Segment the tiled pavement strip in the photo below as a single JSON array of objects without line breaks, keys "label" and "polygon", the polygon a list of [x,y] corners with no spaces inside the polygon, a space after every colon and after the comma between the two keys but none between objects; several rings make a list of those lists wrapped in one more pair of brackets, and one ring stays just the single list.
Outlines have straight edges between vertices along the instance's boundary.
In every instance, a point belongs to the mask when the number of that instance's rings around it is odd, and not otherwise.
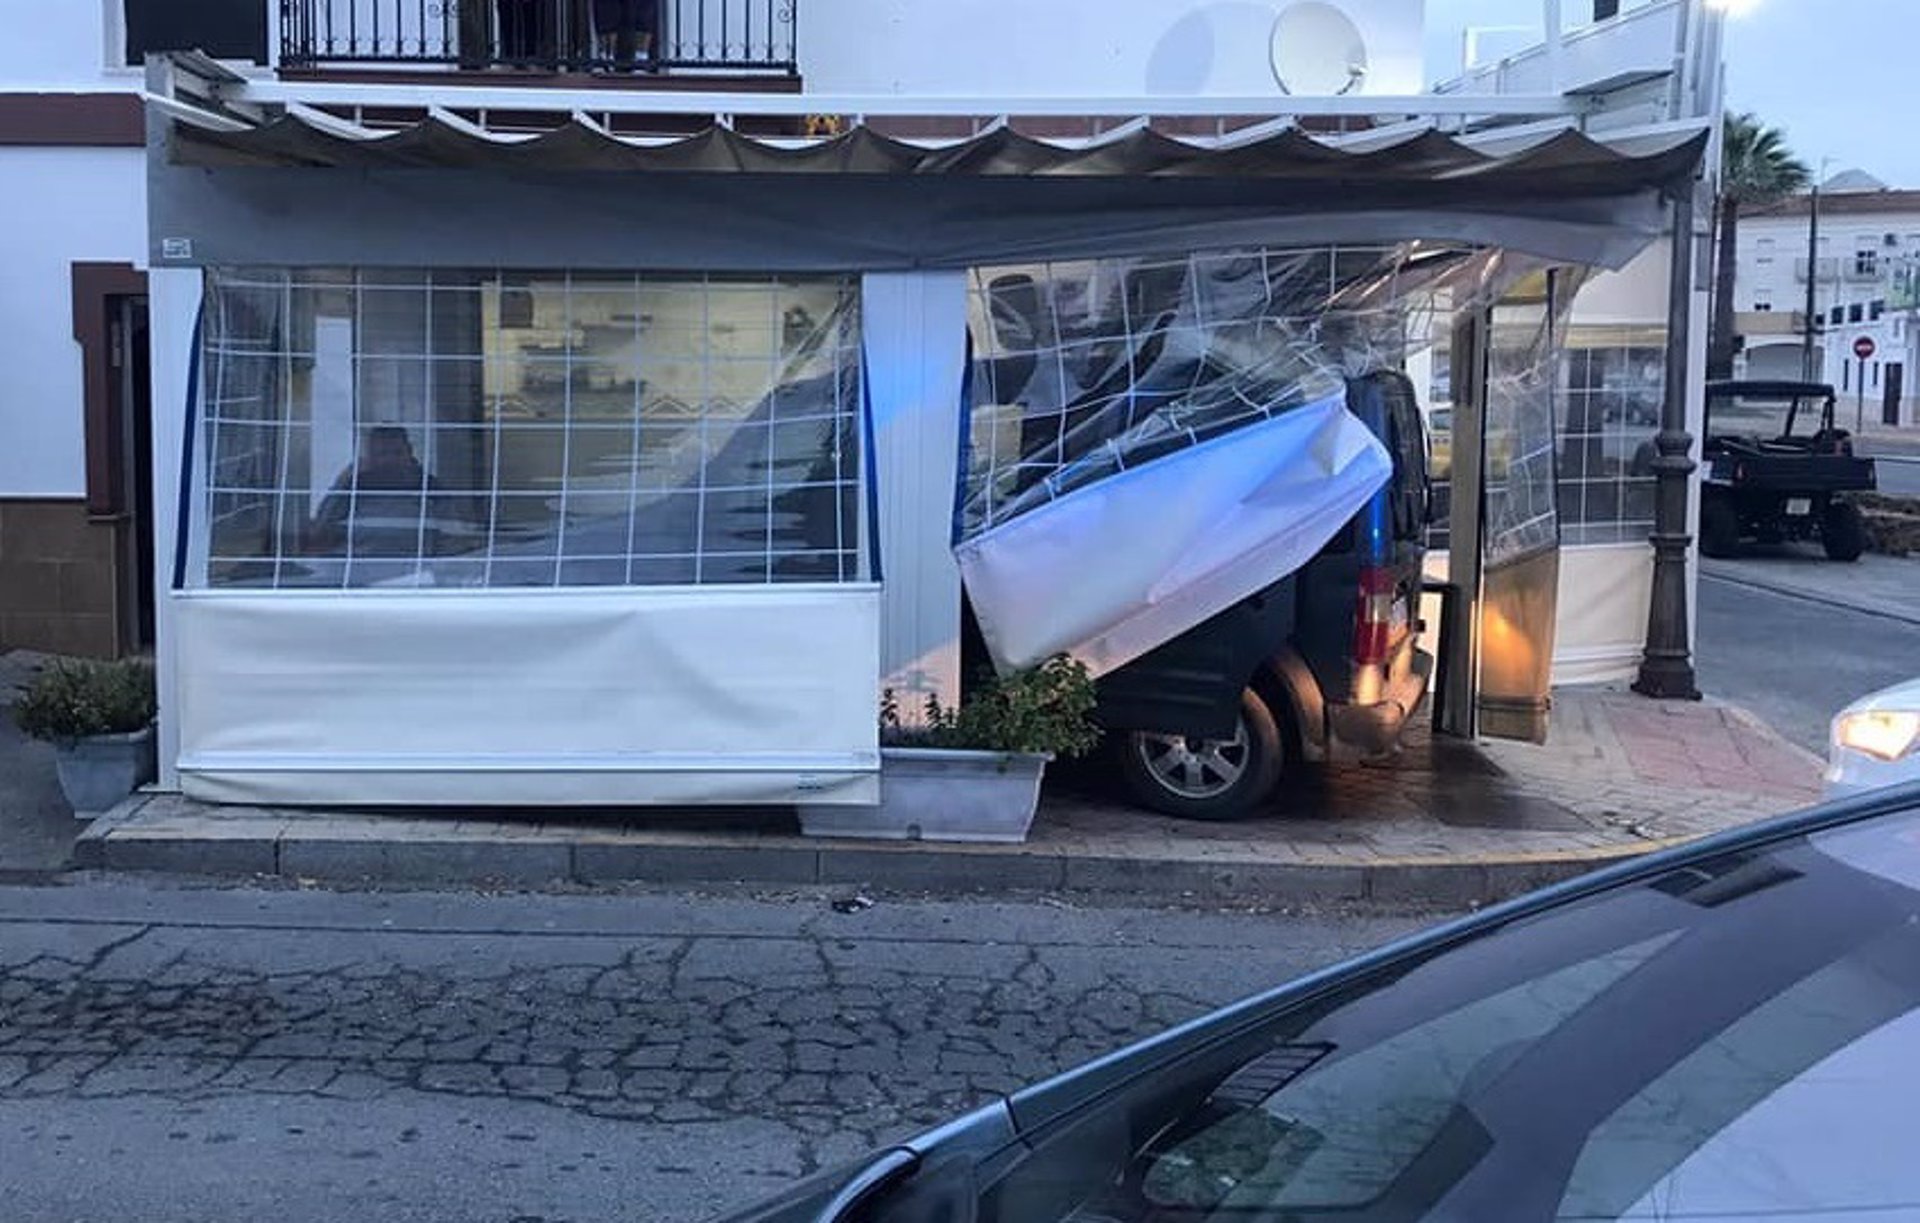
[{"label": "tiled pavement strip", "polygon": [[1617,859],[1803,806],[1819,797],[1819,762],[1737,709],[1717,703],[1654,703],[1613,687],[1559,690],[1549,745],[1436,743],[1420,732],[1393,763],[1307,770],[1273,814],[1242,822],[1210,825],[1161,818],[1114,801],[1097,786],[1055,785],[1027,843],[1014,846],[815,840],[799,837],[786,813],[614,812],[568,813],[370,813],[208,806],[173,795],[139,796],[84,833],[76,853],[81,865],[120,869],[398,883],[728,883],[855,886],[893,890],[1104,893],[1167,901],[1481,903]]}]

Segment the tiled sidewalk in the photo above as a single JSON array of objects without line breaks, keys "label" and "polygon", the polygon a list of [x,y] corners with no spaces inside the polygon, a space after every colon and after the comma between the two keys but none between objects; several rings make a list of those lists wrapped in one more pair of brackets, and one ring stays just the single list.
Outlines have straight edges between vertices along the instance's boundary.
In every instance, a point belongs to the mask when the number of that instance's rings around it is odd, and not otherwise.
[{"label": "tiled sidewalk", "polygon": [[81,826],[73,817],[56,781],[53,750],[49,745],[29,739],[14,724],[11,707],[26,684],[48,660],[48,656],[20,650],[0,651],[0,879],[39,875],[58,870],[69,857]]},{"label": "tiled sidewalk", "polygon": [[1803,806],[1818,797],[1819,763],[1737,710],[1713,703],[1654,703],[1618,690],[1594,688],[1558,692],[1550,745],[1471,744],[1415,736],[1404,754],[1390,763],[1303,771],[1271,815],[1235,824],[1203,824],[1166,819],[1115,802],[1097,769],[1052,787],[1028,843],[1014,846],[828,841],[801,838],[786,812],[495,812],[367,813],[204,806],[171,795],[139,799],[82,837],[82,862],[114,868],[397,882],[648,882],[866,886],[951,891],[1072,891],[1260,903],[1361,900],[1461,904],[1493,899],[1615,859]]},{"label": "tiled sidewalk", "polygon": [[1543,746],[1503,743],[1482,745],[1487,757],[1509,774],[1520,790],[1549,798],[1601,828],[1664,841],[1687,839],[1817,802],[1823,763],[1738,708],[1711,701],[1697,703],[1648,701],[1619,688],[1561,690],[1557,695],[1550,744]]}]

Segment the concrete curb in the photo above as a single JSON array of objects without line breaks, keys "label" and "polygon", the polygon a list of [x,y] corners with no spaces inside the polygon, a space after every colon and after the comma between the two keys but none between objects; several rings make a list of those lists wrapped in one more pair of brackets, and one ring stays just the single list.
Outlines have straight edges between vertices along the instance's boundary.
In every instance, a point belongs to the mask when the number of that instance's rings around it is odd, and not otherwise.
[{"label": "concrete curb", "polygon": [[170,833],[118,822],[83,834],[74,857],[81,868],[226,877],[263,877],[357,884],[518,886],[619,884],[823,886],[956,894],[1082,894],[1151,902],[1338,903],[1460,907],[1490,903],[1670,844],[1660,840],[1612,848],[1512,856],[1279,862],[1246,858],[1107,856],[1050,852],[1033,847],[882,842],[813,844],[786,837],[757,842],[736,837],[639,841],[529,829],[523,834],[465,833],[449,824],[443,831],[397,830],[396,836],[340,835],[283,818],[239,819],[196,833]]},{"label": "concrete curb", "polygon": [[1798,757],[1809,766],[1824,775],[1827,764],[1826,758],[1788,739],[1761,717],[1742,705],[1710,697],[1731,716],[1749,729],[1772,740],[1777,748]]}]

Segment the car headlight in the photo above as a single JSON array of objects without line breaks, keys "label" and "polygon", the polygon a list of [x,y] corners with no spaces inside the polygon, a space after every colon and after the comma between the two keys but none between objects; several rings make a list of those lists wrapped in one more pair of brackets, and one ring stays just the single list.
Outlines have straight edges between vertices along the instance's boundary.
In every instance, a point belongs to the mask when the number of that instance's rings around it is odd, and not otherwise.
[{"label": "car headlight", "polygon": [[1896,761],[1920,746],[1920,711],[1866,711],[1843,714],[1835,720],[1833,731],[1834,742],[1839,746],[1852,749],[1884,761]]}]

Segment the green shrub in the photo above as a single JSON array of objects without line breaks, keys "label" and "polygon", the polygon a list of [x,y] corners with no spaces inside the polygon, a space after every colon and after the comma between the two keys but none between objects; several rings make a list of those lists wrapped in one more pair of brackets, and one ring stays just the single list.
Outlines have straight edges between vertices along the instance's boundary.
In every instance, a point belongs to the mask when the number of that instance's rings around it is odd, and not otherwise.
[{"label": "green shrub", "polygon": [[51,665],[34,679],[14,707],[15,720],[25,734],[41,739],[64,743],[88,736],[138,731],[153,723],[157,708],[152,665],[135,659],[111,663],[62,661]]},{"label": "green shrub", "polygon": [[1098,744],[1101,731],[1092,716],[1096,698],[1093,682],[1085,665],[1062,654],[1040,665],[986,682],[957,707],[944,705],[935,694],[927,697],[922,725],[902,725],[896,698],[890,689],[883,696],[881,711],[882,739],[887,745],[1017,753],[1048,753],[1058,756],[1079,756]]}]

